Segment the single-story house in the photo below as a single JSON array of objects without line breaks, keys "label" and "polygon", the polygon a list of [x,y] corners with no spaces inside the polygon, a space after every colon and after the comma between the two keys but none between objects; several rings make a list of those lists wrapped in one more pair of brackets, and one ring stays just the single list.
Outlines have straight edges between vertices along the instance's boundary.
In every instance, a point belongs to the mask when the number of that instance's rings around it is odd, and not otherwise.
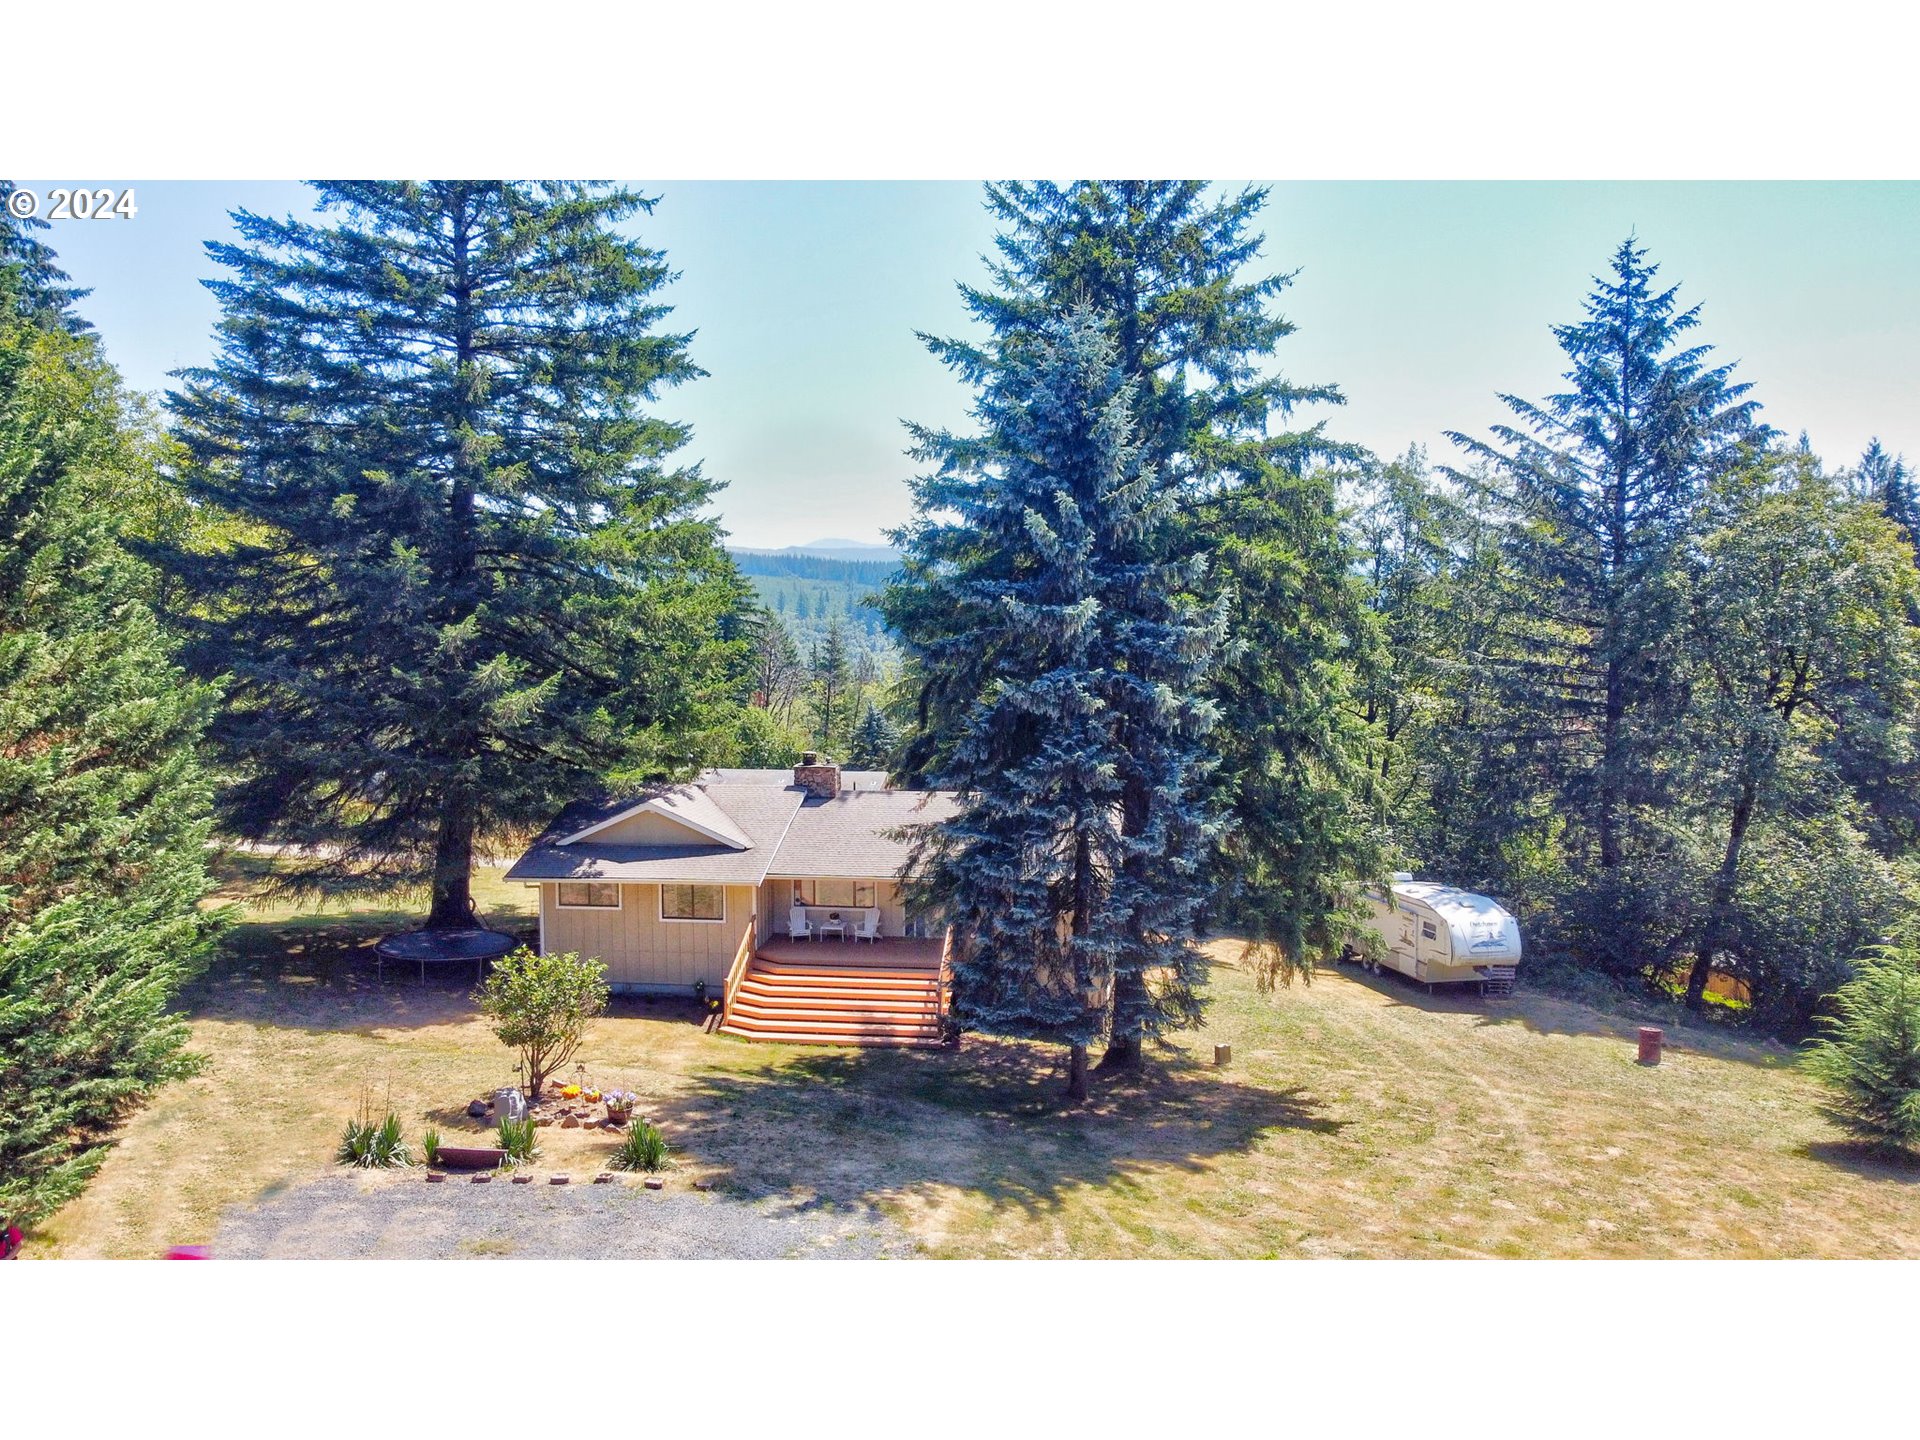
[{"label": "single-story house", "polygon": [[[823,994],[821,971],[858,974],[862,984],[833,986],[835,999],[859,1001],[841,1021],[849,1031],[814,1030],[820,1038],[858,1039],[885,1006],[865,992],[898,973],[937,978],[944,932],[937,920],[911,909],[898,882],[910,848],[898,830],[954,814],[952,793],[891,788],[883,772],[846,769],[810,753],[793,769],[712,769],[689,781],[576,802],[564,809],[509,870],[506,879],[538,887],[541,951],[573,951],[601,960],[615,993],[704,993],[727,1003],[726,1028],[747,1034],[754,1016],[733,1012],[744,981],[749,1012],[756,992],[810,981]],[[797,1038],[793,1024],[778,1027],[780,1038]]]}]

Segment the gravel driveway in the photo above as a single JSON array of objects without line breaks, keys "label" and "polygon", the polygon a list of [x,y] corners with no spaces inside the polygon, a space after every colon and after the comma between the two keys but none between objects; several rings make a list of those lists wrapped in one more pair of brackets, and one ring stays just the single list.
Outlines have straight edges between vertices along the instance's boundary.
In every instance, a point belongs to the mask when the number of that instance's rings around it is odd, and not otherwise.
[{"label": "gravel driveway", "polygon": [[220,1259],[434,1259],[467,1258],[580,1259],[862,1259],[911,1257],[917,1247],[904,1230],[876,1212],[777,1199],[749,1201],[718,1194],[651,1192],[629,1182],[551,1186],[543,1180],[518,1186],[501,1179],[479,1186],[458,1175],[443,1184],[427,1185],[416,1175],[407,1177],[335,1175],[287,1190],[252,1207],[227,1211],[211,1249]]}]

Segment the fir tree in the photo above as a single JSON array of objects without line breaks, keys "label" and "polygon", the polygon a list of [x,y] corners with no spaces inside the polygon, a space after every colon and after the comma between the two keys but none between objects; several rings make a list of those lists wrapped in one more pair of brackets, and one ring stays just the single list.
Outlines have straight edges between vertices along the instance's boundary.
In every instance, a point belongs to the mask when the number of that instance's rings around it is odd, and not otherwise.
[{"label": "fir tree", "polygon": [[[1144,460],[1129,411],[1132,393],[1104,318],[1089,308],[1005,343],[981,378],[975,438],[919,429],[917,455],[940,468],[914,485],[917,517],[905,533],[903,577],[889,592],[906,648],[955,727],[931,778],[961,795],[962,815],[920,835],[911,883],[955,922],[954,1015],[962,1027],[1068,1045],[1070,1098],[1085,1099],[1087,1045],[1118,1025],[1145,1035],[1197,1020],[1204,971],[1193,933],[1202,892],[1199,869],[1213,824],[1205,806],[1205,734],[1215,715],[1204,693],[1219,623],[1184,601],[1194,577],[1162,558],[1175,500]],[[1123,979],[1143,998],[1115,1004]],[[1135,795],[1148,797],[1145,814],[1128,813]]]},{"label": "fir tree", "polygon": [[1835,1012],[1827,1021],[1830,1035],[1816,1044],[1808,1059],[1808,1069],[1836,1092],[1836,1116],[1848,1130],[1882,1148],[1906,1151],[1920,1145],[1920,953],[1886,947],[1860,963],[1858,973],[1833,996]]},{"label": "fir tree", "polygon": [[1630,841],[1634,820],[1661,807],[1669,774],[1657,761],[1679,720],[1683,690],[1674,672],[1672,639],[1682,622],[1674,576],[1707,484],[1764,434],[1731,364],[1714,364],[1709,347],[1685,344],[1700,311],[1677,307],[1677,287],[1659,289],[1642,245],[1630,238],[1614,253],[1611,275],[1596,281],[1583,319],[1553,331],[1569,362],[1568,389],[1539,403],[1502,396],[1521,424],[1495,427],[1492,442],[1451,434],[1486,472],[1450,472],[1490,509],[1520,583],[1511,593],[1503,671],[1511,709],[1526,715],[1530,754],[1559,811],[1576,826],[1595,869],[1586,939],[1632,969],[1645,963],[1617,909],[1620,886],[1629,884]]},{"label": "fir tree", "polygon": [[823,636],[813,644],[809,668],[809,703],[814,717],[814,736],[820,750],[830,751],[841,734],[853,684],[853,674],[842,624],[836,619],[829,621]]},{"label": "fir tree", "polygon": [[852,733],[849,749],[849,762],[854,768],[883,770],[890,767],[892,753],[899,740],[894,727],[880,708],[870,702]]},{"label": "fir tree", "polygon": [[1887,517],[1899,526],[1911,546],[1920,546],[1920,486],[1904,456],[1890,454],[1875,436],[1859,462],[1857,481],[1864,497],[1876,504]]},{"label": "fir tree", "polygon": [[39,326],[61,328],[77,335],[89,332],[92,326],[72,307],[92,292],[73,287],[66,272],[59,266],[56,253],[39,236],[52,228],[48,220],[16,217],[7,203],[18,187],[12,181],[0,180],[0,267],[9,273],[7,302],[12,311]]},{"label": "fir tree", "polygon": [[549,182],[326,183],[317,186],[324,224],[235,213],[243,243],[209,245],[227,277],[208,283],[222,304],[218,358],[174,397],[198,495],[252,522],[256,535],[222,554],[180,557],[181,569],[214,604],[194,652],[206,672],[232,672],[232,701],[217,730],[239,776],[224,798],[225,824],[247,838],[317,847],[296,881],[369,886],[430,881],[432,926],[471,924],[471,860],[491,828],[532,822],[597,781],[687,772],[746,646],[722,636],[744,590],[703,511],[715,490],[696,467],[673,463],[687,429],[646,412],[661,390],[700,375],[657,293],[671,278],[662,257],[618,229],[654,203],[622,188]]},{"label": "fir tree", "polygon": [[[987,206],[1002,224],[989,288],[962,286],[966,307],[991,337],[983,342],[922,338],[966,379],[984,381],[1003,347],[1082,304],[1099,309],[1109,325],[1121,373],[1134,388],[1133,408],[1143,460],[1185,507],[1155,538],[1205,606],[1229,605],[1237,663],[1217,668],[1212,699],[1224,712],[1262,694],[1262,714],[1221,726],[1212,744],[1234,820],[1213,873],[1222,901],[1233,905],[1260,954],[1281,949],[1310,964],[1305,945],[1333,932],[1331,912],[1349,881],[1376,868],[1367,827],[1328,819],[1346,808],[1338,789],[1357,765],[1355,729],[1291,711],[1341,706],[1352,684],[1351,655],[1365,633],[1324,480],[1305,478],[1315,461],[1347,453],[1314,429],[1291,430],[1286,423],[1299,406],[1341,400],[1335,386],[1294,384],[1272,371],[1271,356],[1293,327],[1270,307],[1293,276],[1246,277],[1261,245],[1254,223],[1267,198],[1261,189],[1217,198],[1195,182],[1084,182],[989,185]],[[940,675],[911,676],[920,687],[919,714],[901,754],[908,774],[936,766],[948,729]],[[1123,975],[1106,1064],[1137,1061],[1141,1036],[1129,1019],[1147,1004]],[[1276,644],[1309,668],[1296,679],[1264,673]],[[1134,793],[1125,806],[1129,825],[1144,823],[1150,799]],[[909,623],[910,594],[900,593],[888,609],[894,627]]]},{"label": "fir tree", "polygon": [[0,902],[0,1215],[28,1222],[73,1197],[104,1158],[110,1130],[128,1108],[163,1082],[192,1072],[187,1023],[168,1003],[204,957],[215,923],[198,905],[210,887],[206,871],[209,797],[198,746],[214,697],[184,677],[145,598],[152,582],[115,536],[113,502],[145,458],[122,422],[117,382],[92,345],[46,309],[12,261],[0,265]]}]

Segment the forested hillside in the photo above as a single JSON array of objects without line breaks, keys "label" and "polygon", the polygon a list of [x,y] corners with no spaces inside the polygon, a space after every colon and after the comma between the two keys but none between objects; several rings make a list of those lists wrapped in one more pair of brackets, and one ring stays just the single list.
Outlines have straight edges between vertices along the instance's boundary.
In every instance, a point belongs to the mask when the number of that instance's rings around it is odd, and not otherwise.
[{"label": "forested hillside", "polygon": [[803,655],[824,639],[830,621],[839,620],[851,648],[883,664],[892,658],[894,647],[881,614],[869,602],[898,566],[885,560],[847,560],[800,553],[768,553],[734,550],[734,563],[752,584],[762,604],[787,627]]}]

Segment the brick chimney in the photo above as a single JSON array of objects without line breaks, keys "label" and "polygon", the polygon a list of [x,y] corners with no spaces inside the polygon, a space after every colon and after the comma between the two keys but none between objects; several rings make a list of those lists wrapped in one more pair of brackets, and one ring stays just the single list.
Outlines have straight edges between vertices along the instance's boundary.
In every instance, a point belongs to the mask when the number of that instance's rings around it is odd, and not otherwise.
[{"label": "brick chimney", "polygon": [[841,772],[838,764],[813,752],[803,752],[800,763],[793,770],[793,784],[806,790],[815,797],[829,799],[837,797],[841,790]]}]

